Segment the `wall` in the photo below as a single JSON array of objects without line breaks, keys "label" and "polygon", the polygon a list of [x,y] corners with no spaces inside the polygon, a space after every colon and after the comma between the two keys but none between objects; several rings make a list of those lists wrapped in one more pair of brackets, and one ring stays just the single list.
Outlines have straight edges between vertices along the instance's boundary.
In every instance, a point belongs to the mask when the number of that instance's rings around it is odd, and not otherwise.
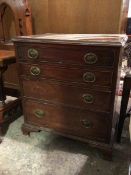
[{"label": "wall", "polygon": [[[122,26],[126,26],[125,23],[125,17],[127,17],[129,0],[38,0],[28,0],[31,7],[32,11],[33,26],[34,34],[51,33],[122,33],[124,29],[123,28]],[[5,19],[5,33],[7,33],[7,36],[11,36],[13,37],[15,33],[14,29],[13,18],[10,9],[6,8]]]},{"label": "wall", "polygon": [[121,14],[123,6],[128,4],[128,0],[38,0],[30,0],[29,2],[31,6],[32,10],[33,19],[34,27],[34,33],[39,34],[50,32],[53,33],[120,33],[120,19],[122,18]]}]

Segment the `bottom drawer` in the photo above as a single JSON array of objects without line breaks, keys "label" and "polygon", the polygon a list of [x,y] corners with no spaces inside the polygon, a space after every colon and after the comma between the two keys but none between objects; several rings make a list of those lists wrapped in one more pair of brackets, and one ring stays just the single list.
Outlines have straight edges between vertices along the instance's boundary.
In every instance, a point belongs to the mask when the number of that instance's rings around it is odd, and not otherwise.
[{"label": "bottom drawer", "polygon": [[49,104],[35,101],[34,100],[24,99],[23,102],[25,121],[26,123],[40,127],[45,127],[53,129],[58,132],[60,132],[64,134],[69,134],[73,136],[76,136],[89,139],[93,139],[97,141],[108,142],[109,142],[110,138],[111,126],[111,119],[107,113],[100,113],[92,112],[75,108],[71,108],[63,106],[53,104]]}]

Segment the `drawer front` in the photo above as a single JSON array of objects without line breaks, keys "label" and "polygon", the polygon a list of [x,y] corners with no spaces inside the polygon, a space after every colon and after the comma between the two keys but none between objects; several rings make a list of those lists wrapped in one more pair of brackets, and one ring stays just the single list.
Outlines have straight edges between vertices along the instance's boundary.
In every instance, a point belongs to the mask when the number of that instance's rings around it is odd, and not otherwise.
[{"label": "drawer front", "polygon": [[[24,105],[25,119],[27,123],[35,125],[39,127],[45,127],[53,129],[56,131],[62,132],[68,134],[85,138],[94,138],[95,140],[104,141],[108,142],[110,133],[111,123],[109,115],[104,113],[95,113],[84,110],[82,110],[71,108],[65,107],[58,105],[53,105],[45,103],[39,103],[35,101],[29,100],[24,100]],[[38,115],[39,113],[45,115]]]},{"label": "drawer front", "polygon": [[90,89],[73,86],[67,84],[44,80],[38,79],[40,80],[36,80],[24,79],[22,81],[23,90],[23,94],[24,96],[36,98],[45,100],[50,101],[54,103],[61,103],[66,105],[79,107],[93,110],[108,111],[110,111],[111,95],[111,93],[109,92],[94,91]]},{"label": "drawer front", "polygon": [[57,80],[71,82],[83,83],[90,86],[90,85],[95,86],[102,86],[111,87],[112,83],[112,80],[113,72],[109,71],[105,71],[101,69],[90,69],[92,68],[85,69],[74,67],[65,67],[57,66],[46,64],[42,64],[38,65],[36,64],[32,65],[28,64],[19,64],[20,75],[22,75],[29,76],[33,78],[43,77],[45,78]]},{"label": "drawer front", "polygon": [[71,46],[65,45],[59,45],[38,44],[29,44],[27,45],[21,46],[17,48],[17,53],[19,62],[20,61],[25,60],[33,62],[49,62],[69,64],[82,65],[86,65],[91,66],[95,65],[96,66],[113,67],[114,63],[115,55],[115,50],[108,47],[81,46],[75,45],[76,46],[70,45]]}]

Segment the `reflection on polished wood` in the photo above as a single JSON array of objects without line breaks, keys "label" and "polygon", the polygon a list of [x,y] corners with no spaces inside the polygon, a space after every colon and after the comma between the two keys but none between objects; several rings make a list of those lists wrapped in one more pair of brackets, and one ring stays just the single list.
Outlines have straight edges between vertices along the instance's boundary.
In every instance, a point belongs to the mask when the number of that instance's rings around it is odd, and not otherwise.
[{"label": "reflection on polished wood", "polygon": [[3,63],[7,63],[7,64],[11,63],[15,63],[16,62],[15,53],[14,51],[4,50],[0,50],[0,64]]}]

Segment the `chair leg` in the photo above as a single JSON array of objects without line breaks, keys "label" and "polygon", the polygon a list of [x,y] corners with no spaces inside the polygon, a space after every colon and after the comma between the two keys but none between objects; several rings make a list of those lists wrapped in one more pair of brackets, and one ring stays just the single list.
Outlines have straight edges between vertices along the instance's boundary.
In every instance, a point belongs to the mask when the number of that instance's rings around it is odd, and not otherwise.
[{"label": "chair leg", "polygon": [[7,66],[5,65],[1,66],[0,67],[0,100],[2,103],[3,105],[6,99],[6,96],[5,91],[3,77],[3,73],[7,70]]}]

